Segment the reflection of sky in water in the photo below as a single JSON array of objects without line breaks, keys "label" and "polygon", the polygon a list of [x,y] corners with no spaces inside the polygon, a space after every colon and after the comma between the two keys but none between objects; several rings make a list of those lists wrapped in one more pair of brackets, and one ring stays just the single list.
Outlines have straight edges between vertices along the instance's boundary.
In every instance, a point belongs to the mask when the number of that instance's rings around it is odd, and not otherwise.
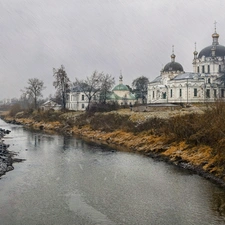
[{"label": "reflection of sky in water", "polygon": [[224,224],[224,214],[225,192],[201,177],[186,172],[161,162],[156,162],[149,158],[138,155],[121,152],[117,152],[102,148],[93,144],[88,144],[81,140],[73,138],[26,131],[21,128],[15,128],[10,135],[14,138],[6,139],[10,146],[10,150],[19,152],[19,157],[27,159],[22,163],[15,164],[15,170],[2,177],[0,181],[1,188],[0,197],[0,216],[2,224],[83,224],[130,224],[152,224],[156,225],[173,224],[196,224],[201,225],[216,224]]}]

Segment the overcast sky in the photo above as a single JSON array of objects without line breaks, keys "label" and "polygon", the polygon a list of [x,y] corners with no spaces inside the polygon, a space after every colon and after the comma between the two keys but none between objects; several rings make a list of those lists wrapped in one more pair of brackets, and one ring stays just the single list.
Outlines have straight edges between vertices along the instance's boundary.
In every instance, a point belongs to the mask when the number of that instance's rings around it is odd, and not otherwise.
[{"label": "overcast sky", "polygon": [[217,21],[217,31],[220,35],[219,43],[225,46],[225,0],[219,0],[128,0],[0,0],[0,74],[1,78],[0,87],[0,99],[6,98],[19,97],[29,78],[37,78],[44,81],[46,88],[43,95],[47,98],[49,94],[54,95],[55,91],[53,85],[53,68],[59,68],[63,64],[71,81],[75,81],[75,77],[79,79],[89,76],[95,71],[108,73],[115,77],[117,84],[121,69],[124,79],[124,84],[130,85],[134,79],[142,75],[147,77],[151,80],[158,76],[163,65],[169,62],[173,44],[177,62],[181,63],[186,72],[192,71],[192,63],[194,47],[194,43],[197,42],[197,51],[211,44],[213,40],[211,36],[214,31],[214,22]]}]

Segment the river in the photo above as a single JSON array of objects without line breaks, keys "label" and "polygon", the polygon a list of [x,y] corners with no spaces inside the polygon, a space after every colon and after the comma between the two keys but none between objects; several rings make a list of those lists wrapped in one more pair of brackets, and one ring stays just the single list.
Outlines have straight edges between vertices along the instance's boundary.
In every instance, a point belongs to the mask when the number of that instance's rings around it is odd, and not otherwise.
[{"label": "river", "polygon": [[10,145],[9,150],[19,153],[17,157],[26,160],[20,163],[14,163],[14,170],[1,177],[0,184],[0,225],[73,225],[148,225],[212,225],[225,224],[225,190],[218,187],[202,177],[188,172],[162,162],[155,161],[150,158],[135,154],[122,152],[87,143],[79,139],[57,135],[52,135],[25,130],[22,126],[10,125],[0,120],[0,127],[13,131],[5,138],[5,142]]}]

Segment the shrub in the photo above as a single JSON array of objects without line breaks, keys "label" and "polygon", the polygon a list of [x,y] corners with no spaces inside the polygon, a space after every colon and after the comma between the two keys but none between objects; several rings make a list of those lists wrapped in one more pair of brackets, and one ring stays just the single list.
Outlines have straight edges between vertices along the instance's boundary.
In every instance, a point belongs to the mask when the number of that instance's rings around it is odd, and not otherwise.
[{"label": "shrub", "polygon": [[97,129],[105,131],[113,131],[118,129],[122,129],[127,126],[126,125],[129,118],[129,116],[127,115],[121,115],[117,113],[107,113],[109,114],[104,114],[98,115],[98,114],[94,116],[90,119],[90,125],[92,129]]},{"label": "shrub", "polygon": [[107,104],[99,103],[91,104],[88,111],[92,113],[97,112],[108,112],[112,111],[117,110],[120,108],[119,104],[116,102],[113,102],[109,103],[105,103]]},{"label": "shrub", "polygon": [[14,117],[17,113],[22,111],[20,104],[15,104],[11,106],[9,113],[10,116]]}]

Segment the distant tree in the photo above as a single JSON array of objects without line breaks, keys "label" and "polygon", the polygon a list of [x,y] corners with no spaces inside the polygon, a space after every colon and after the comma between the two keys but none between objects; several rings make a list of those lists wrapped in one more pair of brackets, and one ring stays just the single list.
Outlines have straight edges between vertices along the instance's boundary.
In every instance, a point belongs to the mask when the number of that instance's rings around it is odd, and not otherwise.
[{"label": "distant tree", "polygon": [[76,77],[76,81],[75,83],[85,95],[87,97],[88,101],[88,105],[87,110],[89,110],[90,103],[93,97],[96,96],[97,93],[100,92],[100,91],[102,87],[102,81],[104,76],[103,73],[99,73],[96,71],[94,71],[92,75],[84,80],[78,80]]},{"label": "distant tree", "polygon": [[41,97],[42,97],[42,92],[45,88],[44,86],[44,82],[36,78],[32,78],[34,79],[29,79],[27,83],[28,83],[28,86],[24,88],[26,89],[21,91],[23,92],[23,98],[26,98],[28,102],[32,102],[35,109],[37,109],[38,103],[38,98]]},{"label": "distant tree", "polygon": [[58,69],[53,68],[53,76],[54,76],[56,80],[53,82],[53,86],[57,89],[57,96],[59,96],[60,97],[63,109],[66,109],[67,93],[69,90],[69,85],[70,81],[65,70],[65,68],[62,64],[61,67]]},{"label": "distant tree", "polygon": [[126,85],[130,92],[131,92],[132,94],[133,90],[129,85]]},{"label": "distant tree", "polygon": [[100,102],[104,103],[105,104],[107,99],[107,95],[110,91],[114,85],[115,83],[115,79],[111,75],[102,73],[100,94]]},{"label": "distant tree", "polygon": [[134,91],[138,97],[142,98],[142,103],[144,103],[147,95],[148,87],[149,79],[146,77],[142,76],[138,78],[137,78],[132,82],[132,86],[134,90]]}]

